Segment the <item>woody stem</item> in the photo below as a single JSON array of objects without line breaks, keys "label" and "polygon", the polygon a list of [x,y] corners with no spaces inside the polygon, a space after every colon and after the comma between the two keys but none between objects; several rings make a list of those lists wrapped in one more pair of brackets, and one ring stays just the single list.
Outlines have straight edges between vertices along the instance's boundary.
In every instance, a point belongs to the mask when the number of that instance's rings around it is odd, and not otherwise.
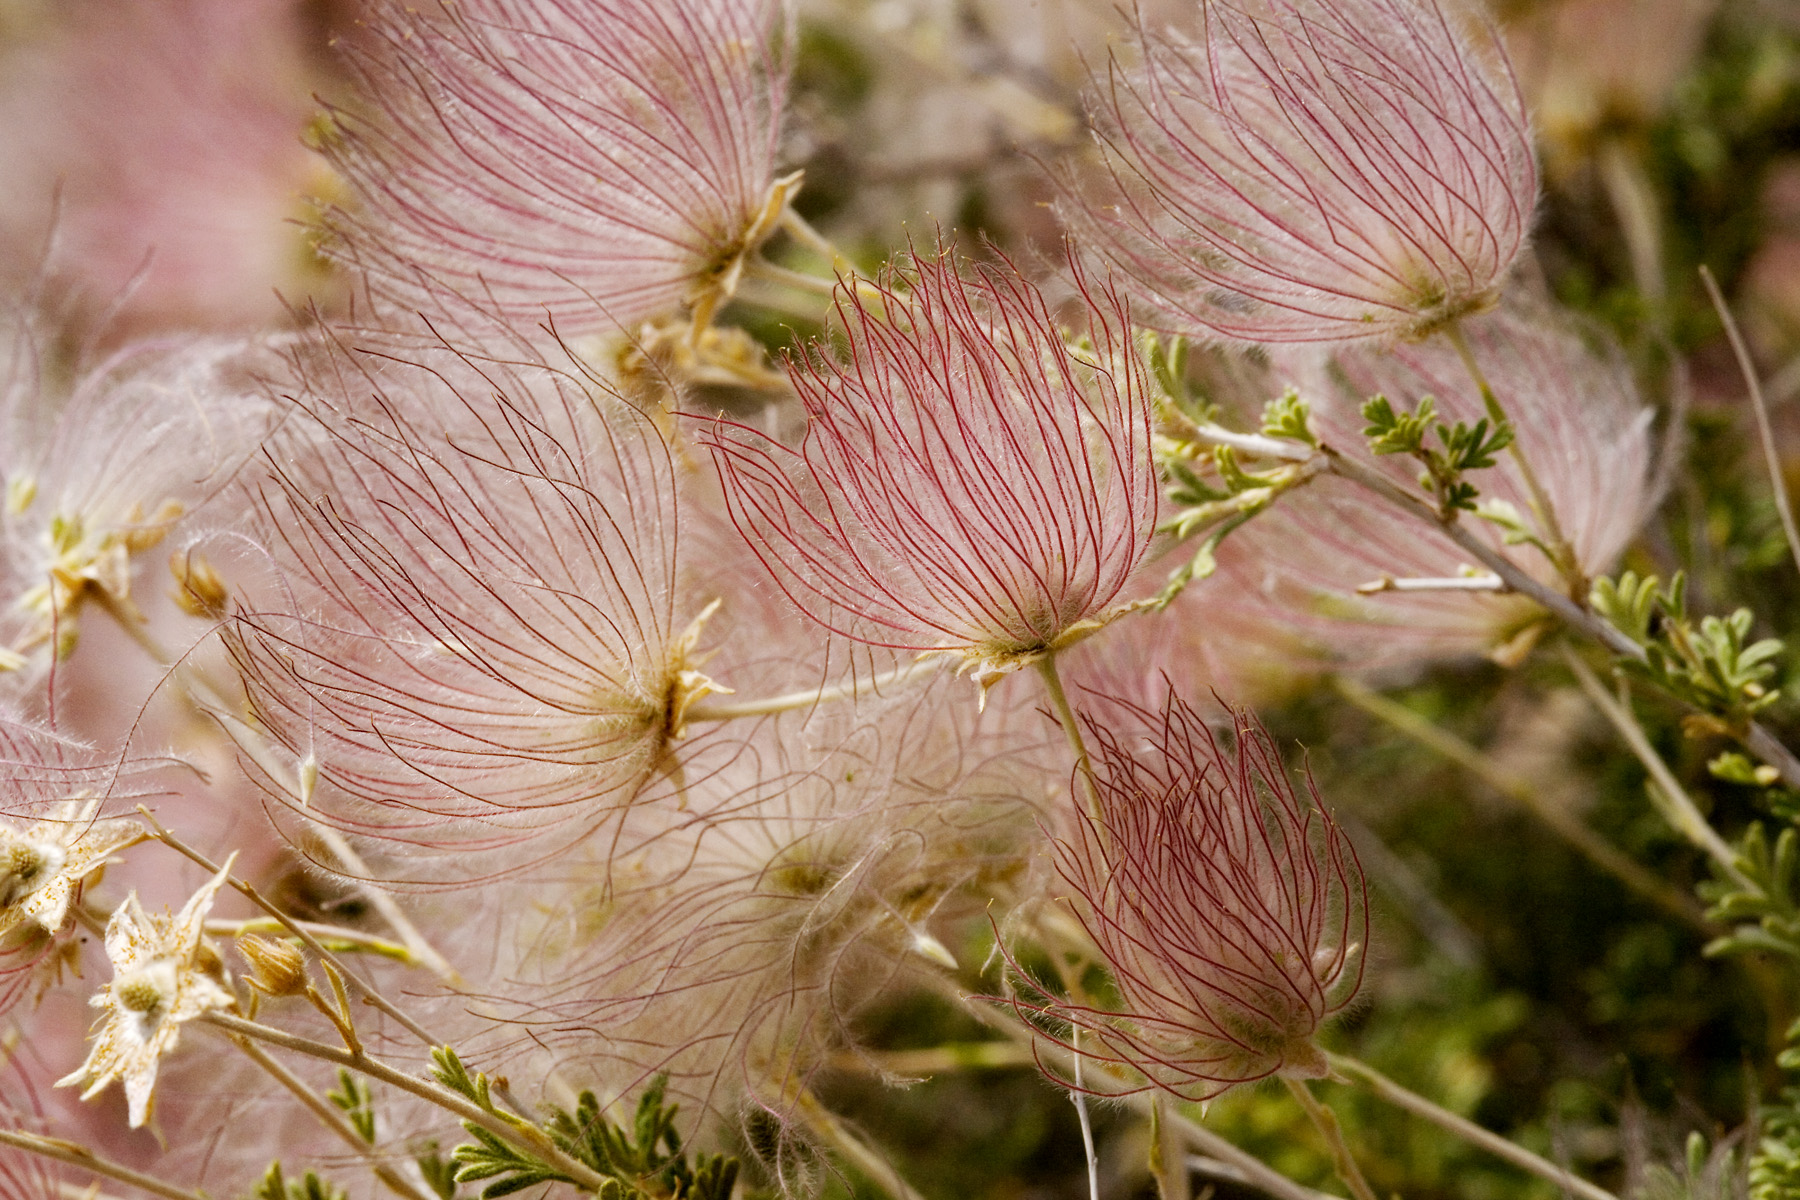
[{"label": "woody stem", "polygon": [[1326,1141],[1337,1174],[1357,1200],[1379,1200],[1364,1176],[1344,1138],[1341,1128],[1334,1113],[1314,1096],[1305,1081],[1283,1075],[1283,1082]]}]

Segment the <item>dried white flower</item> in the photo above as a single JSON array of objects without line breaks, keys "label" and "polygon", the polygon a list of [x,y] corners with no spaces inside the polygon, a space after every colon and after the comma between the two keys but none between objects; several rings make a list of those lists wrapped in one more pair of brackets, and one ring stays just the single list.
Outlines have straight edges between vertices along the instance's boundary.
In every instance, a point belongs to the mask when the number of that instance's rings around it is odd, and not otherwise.
[{"label": "dried white flower", "polygon": [[207,1012],[235,1008],[220,958],[203,939],[204,920],[220,887],[225,883],[232,865],[229,859],[219,873],[194,894],[174,917],[153,918],[144,911],[134,891],[114,913],[106,930],[105,946],[116,975],[90,1002],[106,1013],[97,1024],[88,1058],[77,1071],[58,1081],[56,1087],[86,1084],[81,1099],[90,1099],[117,1078],[123,1080],[133,1129],[142,1126],[150,1115],[158,1061],[176,1049],[182,1024]]},{"label": "dried white flower", "polygon": [[142,839],[141,831],[130,822],[115,820],[95,821],[100,799],[81,800],[70,800],[58,805],[44,817],[21,829],[0,820],[0,943],[24,927],[35,925],[51,936],[61,928],[76,889],[85,878],[112,855]]}]

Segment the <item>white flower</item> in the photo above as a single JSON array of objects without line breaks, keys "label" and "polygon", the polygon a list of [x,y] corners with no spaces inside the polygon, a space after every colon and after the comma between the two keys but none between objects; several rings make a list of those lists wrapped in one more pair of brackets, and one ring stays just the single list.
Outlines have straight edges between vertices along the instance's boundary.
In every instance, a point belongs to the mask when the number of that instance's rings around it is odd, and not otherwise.
[{"label": "white flower", "polygon": [[175,917],[152,918],[145,913],[134,891],[114,913],[106,928],[106,950],[116,975],[90,1002],[106,1012],[97,1024],[89,1056],[79,1069],[56,1083],[59,1087],[86,1083],[81,1099],[90,1099],[116,1079],[122,1079],[129,1104],[131,1127],[140,1127],[148,1120],[159,1059],[176,1049],[181,1025],[207,1012],[236,1007],[221,961],[202,936],[205,918],[220,887],[226,882],[232,863],[229,859],[223,869],[191,897]]}]

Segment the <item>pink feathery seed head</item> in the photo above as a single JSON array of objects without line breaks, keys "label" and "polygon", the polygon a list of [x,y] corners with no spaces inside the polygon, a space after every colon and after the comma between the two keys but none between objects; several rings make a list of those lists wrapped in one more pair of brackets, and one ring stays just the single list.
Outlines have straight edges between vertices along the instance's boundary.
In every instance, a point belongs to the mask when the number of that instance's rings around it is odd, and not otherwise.
[{"label": "pink feathery seed head", "polygon": [[1198,713],[1171,693],[1160,713],[1115,701],[1103,703],[1104,720],[1086,715],[1100,803],[1099,819],[1077,812],[1073,835],[1055,842],[1055,863],[1077,917],[1102,955],[1118,991],[1117,1007],[1092,1007],[1027,989],[1014,1003],[1042,1024],[1081,1034],[1082,1054],[1132,1068],[1155,1086],[1187,1099],[1204,1099],[1241,1083],[1272,1076],[1322,1077],[1325,1059],[1313,1040],[1323,1022],[1348,1004],[1361,983],[1368,930],[1366,891],[1355,852],[1308,782],[1298,793],[1272,741],[1252,716],[1236,709],[1232,748],[1222,748]]},{"label": "pink feathery seed head", "polygon": [[1199,36],[1138,26],[1135,63],[1116,56],[1093,101],[1107,170],[1096,185],[1065,182],[1064,218],[1088,250],[1128,275],[1152,325],[1242,343],[1393,341],[1419,337],[1451,319],[1492,305],[1529,232],[1538,184],[1524,106],[1495,31],[1479,16],[1450,8],[1450,0],[1203,0]]},{"label": "pink feathery seed head", "polygon": [[850,638],[894,648],[957,653],[984,684],[1086,635],[1120,611],[1112,607],[1148,548],[1158,500],[1151,456],[1146,377],[1133,342],[1127,304],[1112,287],[1093,285],[1077,270],[1086,339],[1071,346],[1040,292],[1009,263],[963,268],[950,251],[918,255],[879,285],[844,286],[838,305],[849,339],[841,362],[819,351],[793,364],[793,381],[810,421],[802,445],[792,450],[751,429],[719,421],[707,433],[734,522],[788,596],[814,620]]},{"label": "pink feathery seed head", "polygon": [[[1212,620],[1224,609],[1241,638],[1220,652],[1232,658],[1277,649],[1297,667],[1388,668],[1488,652],[1505,661],[1527,649],[1542,626],[1538,609],[1523,597],[1476,590],[1357,592],[1386,578],[1452,580],[1480,566],[1435,529],[1341,479],[1321,478],[1259,516],[1221,545],[1218,576],[1196,587],[1165,616]],[[1611,571],[1658,501],[1652,467],[1651,412],[1638,397],[1630,367],[1619,354],[1548,319],[1502,311],[1467,323],[1468,345],[1516,427],[1518,446],[1541,482],[1583,573],[1591,578]],[[1429,395],[1443,420],[1472,422],[1485,416],[1484,404],[1460,357],[1441,339],[1384,352],[1348,351],[1327,362],[1314,356],[1277,356],[1276,377],[1294,383],[1311,407],[1314,433],[1342,452],[1359,454],[1403,487],[1416,488],[1414,463],[1367,454],[1360,405],[1376,393],[1407,410]],[[1534,521],[1530,495],[1515,461],[1503,454],[1494,467],[1469,474],[1483,504],[1506,503],[1531,527]],[[1550,560],[1530,546],[1505,546],[1502,529],[1486,521],[1467,519],[1468,528],[1548,586],[1564,586]]]},{"label": "pink feathery seed head", "polygon": [[770,232],[795,181],[773,176],[788,66],[783,0],[474,0],[464,3],[383,4],[371,19],[373,34],[347,50],[372,115],[339,114],[325,149],[356,193],[356,203],[329,215],[332,254],[364,271],[375,290],[407,309],[429,308],[445,288],[477,301],[524,329],[545,325],[575,337],[627,328],[729,289],[745,255]]},{"label": "pink feathery seed head", "polygon": [[303,369],[287,424],[270,449],[271,477],[258,502],[258,520],[278,583],[252,599],[228,636],[262,723],[292,762],[294,775],[264,780],[279,807],[379,842],[400,882],[467,882],[558,853],[618,815],[669,769],[688,705],[713,688],[696,667],[707,607],[680,588],[675,470],[665,443],[644,417],[588,389],[590,382],[527,363],[522,349],[506,365],[441,351],[409,362],[328,347]]}]

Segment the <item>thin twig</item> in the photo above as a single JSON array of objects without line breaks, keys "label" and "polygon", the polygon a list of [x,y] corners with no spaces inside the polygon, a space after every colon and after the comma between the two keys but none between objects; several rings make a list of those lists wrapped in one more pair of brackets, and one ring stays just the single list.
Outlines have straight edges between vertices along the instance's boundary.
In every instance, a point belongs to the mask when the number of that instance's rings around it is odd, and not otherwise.
[{"label": "thin twig", "polygon": [[397,1194],[411,1200],[432,1200],[425,1193],[376,1156],[373,1148],[348,1122],[340,1111],[323,1099],[304,1081],[246,1037],[232,1036],[231,1041],[254,1062],[279,1082],[341,1140],[345,1142],[384,1184]]},{"label": "thin twig", "polygon": [[1401,1086],[1372,1067],[1350,1057],[1328,1053],[1327,1059],[1333,1069],[1356,1080],[1387,1101],[1522,1169],[1537,1175],[1586,1200],[1619,1200],[1615,1195],[1581,1179],[1567,1170]]},{"label": "thin twig", "polygon": [[1800,571],[1800,527],[1797,527],[1790,496],[1775,443],[1767,405],[1758,374],[1738,326],[1710,269],[1703,264],[1699,269],[1702,281],[1719,316],[1747,387],[1758,427],[1766,465],[1771,482],[1778,515],[1796,568]]},{"label": "thin twig", "polygon": [[34,1134],[19,1130],[0,1129],[0,1146],[9,1146],[78,1168],[137,1188],[168,1200],[208,1200],[204,1193],[180,1188],[98,1155],[83,1145],[63,1139]]},{"label": "thin twig", "polygon": [[1498,576],[1492,573],[1449,577],[1404,577],[1384,576],[1377,580],[1358,585],[1355,590],[1361,595],[1371,595],[1389,592],[1413,593],[1426,592],[1505,592],[1508,586]]},{"label": "thin twig", "polygon": [[1069,1093],[1076,1109],[1085,1158],[1090,1200],[1100,1200],[1098,1159],[1090,1115],[1086,1101],[1085,1084],[1083,1077],[1083,1058],[1079,1046],[1080,1033],[1077,1029],[1073,1034],[1071,1055],[1074,1081],[1074,1087]]},{"label": "thin twig", "polygon": [[1354,705],[1389,724],[1392,728],[1470,772],[1503,796],[1514,801],[1604,873],[1699,932],[1711,936],[1719,931],[1705,919],[1703,910],[1691,896],[1671,886],[1588,827],[1578,817],[1545,798],[1531,783],[1501,766],[1478,748],[1393,700],[1346,676],[1334,678],[1335,689]]},{"label": "thin twig", "polygon": [[[296,923],[316,937],[410,965],[414,963],[412,953],[402,944],[356,930],[329,924],[296,921]],[[283,933],[286,927],[272,918],[254,918],[243,920],[208,919],[204,924],[205,933],[212,937],[234,938],[246,935]]]},{"label": "thin twig", "polygon": [[1625,704],[1611,696],[1591,670],[1575,653],[1564,647],[1563,658],[1587,696],[1613,726],[1649,774],[1654,791],[1662,797],[1665,816],[1676,831],[1711,857],[1724,874],[1745,887],[1749,884],[1737,866],[1735,852],[1711,826],[1653,746],[1635,716]]}]

